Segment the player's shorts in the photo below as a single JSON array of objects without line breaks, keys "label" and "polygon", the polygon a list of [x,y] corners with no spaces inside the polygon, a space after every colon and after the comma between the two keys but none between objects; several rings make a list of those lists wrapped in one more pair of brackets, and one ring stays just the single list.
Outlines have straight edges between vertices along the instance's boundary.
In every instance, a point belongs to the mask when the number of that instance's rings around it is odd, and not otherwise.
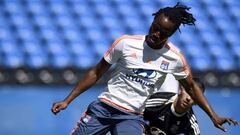
[{"label": "player's shorts", "polygon": [[75,128],[71,131],[70,135],[104,135],[108,132],[111,132],[112,135],[120,135],[118,134],[125,135],[142,135],[145,131],[145,126],[146,124],[144,120],[142,115],[139,115],[127,112],[124,112],[102,102],[97,100],[97,101],[92,102],[88,107],[86,112],[82,115]]}]

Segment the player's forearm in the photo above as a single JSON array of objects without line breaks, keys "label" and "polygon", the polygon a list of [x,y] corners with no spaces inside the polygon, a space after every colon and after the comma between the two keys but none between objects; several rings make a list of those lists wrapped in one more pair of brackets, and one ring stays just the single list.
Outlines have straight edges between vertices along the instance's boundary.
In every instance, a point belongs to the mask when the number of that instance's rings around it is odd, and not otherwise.
[{"label": "player's forearm", "polygon": [[81,77],[81,79],[76,86],[71,92],[65,99],[64,102],[66,102],[68,104],[72,102],[76,97],[88,89],[96,83],[97,81],[102,75],[103,74],[111,67],[111,64],[110,64],[103,59],[105,58],[102,58],[100,62],[93,68],[87,72],[87,75],[86,73],[82,79]]},{"label": "player's forearm", "polygon": [[96,72],[96,70],[95,69],[91,69],[84,77],[80,79],[80,80],[76,86],[71,92],[64,100],[67,104],[70,104],[75,98],[88,89],[93,85],[95,84],[98,79]]},{"label": "player's forearm", "polygon": [[208,102],[206,98],[203,94],[200,88],[195,84],[194,84],[191,92],[190,92],[192,96],[191,96],[198,105],[205,111],[212,120],[214,120],[214,119],[217,115],[213,110]]}]

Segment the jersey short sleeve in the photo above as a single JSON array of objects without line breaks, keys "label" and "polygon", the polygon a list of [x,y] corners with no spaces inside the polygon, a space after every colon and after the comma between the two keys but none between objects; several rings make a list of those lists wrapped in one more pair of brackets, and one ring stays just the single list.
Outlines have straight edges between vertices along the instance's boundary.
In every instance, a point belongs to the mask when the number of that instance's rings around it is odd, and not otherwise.
[{"label": "jersey short sleeve", "polygon": [[178,55],[179,57],[179,59],[176,65],[175,70],[173,73],[173,74],[177,80],[183,79],[187,77],[190,73],[190,69],[188,64],[186,60],[184,55],[180,52]]},{"label": "jersey short sleeve", "polygon": [[105,53],[104,58],[109,64],[113,64],[117,62],[122,55],[123,47],[124,41],[123,43],[124,36],[123,36],[121,37],[120,37],[112,43],[112,44],[108,51]]}]

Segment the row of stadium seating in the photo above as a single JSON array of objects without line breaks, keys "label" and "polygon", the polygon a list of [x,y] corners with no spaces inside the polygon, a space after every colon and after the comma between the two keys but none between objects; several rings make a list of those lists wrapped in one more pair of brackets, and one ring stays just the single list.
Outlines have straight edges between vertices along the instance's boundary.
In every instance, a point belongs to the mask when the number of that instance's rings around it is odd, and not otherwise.
[{"label": "row of stadium seating", "polygon": [[[117,37],[123,34],[146,34],[153,18],[151,14],[164,6],[172,6],[176,4],[176,1],[156,0],[149,1],[143,0],[91,0],[87,1],[83,0],[4,0],[0,2],[0,65],[5,68],[16,69],[14,68],[25,67],[32,69],[39,69],[44,67],[48,67],[62,69],[68,67],[86,69],[94,65],[100,59],[111,44]],[[181,33],[177,32],[171,39],[177,46],[183,50],[193,70],[202,71],[212,70],[227,71],[235,70],[240,68],[240,34],[240,2],[235,0],[223,0],[217,1],[211,0],[193,1],[187,0],[182,3],[192,7],[191,11],[197,20],[195,27],[181,27]]]}]

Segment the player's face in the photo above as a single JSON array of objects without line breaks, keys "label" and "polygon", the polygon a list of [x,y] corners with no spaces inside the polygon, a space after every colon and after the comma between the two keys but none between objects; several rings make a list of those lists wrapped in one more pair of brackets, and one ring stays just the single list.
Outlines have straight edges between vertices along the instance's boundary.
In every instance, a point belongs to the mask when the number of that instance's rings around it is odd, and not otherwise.
[{"label": "player's face", "polygon": [[191,97],[185,90],[182,86],[180,86],[181,88],[180,92],[178,96],[178,102],[180,103],[178,103],[180,106],[181,107],[184,109],[188,109],[192,107],[193,104],[194,106],[194,101]]},{"label": "player's face", "polygon": [[168,17],[167,17],[163,14],[162,13],[159,17],[154,20],[151,26],[149,31],[148,38],[149,42],[153,45],[161,46],[162,47],[169,37],[174,33],[176,29],[176,25],[172,22],[170,21]]}]

